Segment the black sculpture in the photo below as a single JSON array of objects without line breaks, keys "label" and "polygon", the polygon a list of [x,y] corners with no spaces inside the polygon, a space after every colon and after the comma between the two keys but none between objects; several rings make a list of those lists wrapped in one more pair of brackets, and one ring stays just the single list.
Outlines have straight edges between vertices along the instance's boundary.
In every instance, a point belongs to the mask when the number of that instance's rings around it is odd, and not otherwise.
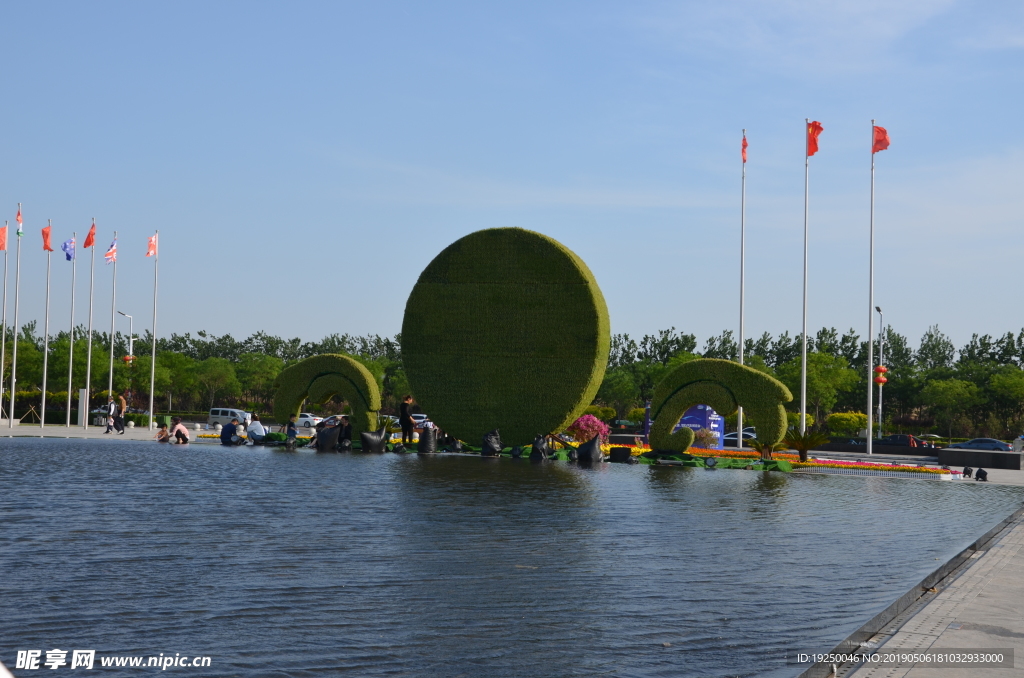
[{"label": "black sculpture", "polygon": [[317,452],[331,452],[335,450],[338,443],[339,436],[342,429],[341,425],[332,427],[327,427],[320,430],[316,433],[315,443]]},{"label": "black sculpture", "polygon": [[376,431],[371,432],[367,431],[361,432],[360,436],[363,452],[376,453],[383,453],[387,451],[387,444],[390,434],[386,422]]},{"label": "black sculpture", "polygon": [[403,454],[407,452],[406,447],[401,443],[397,443],[392,448],[392,452],[399,454]]},{"label": "black sculpture", "polygon": [[511,451],[511,457],[515,459],[521,458],[523,453],[523,448],[520,446],[515,446]]},{"label": "black sculpture", "polygon": [[599,435],[595,435],[592,439],[579,447],[576,451],[579,462],[584,464],[599,463],[603,460],[603,454],[600,447],[601,442]]},{"label": "black sculpture", "polygon": [[338,446],[338,451],[344,453],[352,451],[352,443],[351,439],[344,438],[339,441]]},{"label": "black sculpture", "polygon": [[609,461],[613,463],[633,463],[631,448],[622,446],[617,447],[612,447],[610,453]]},{"label": "black sculpture", "polygon": [[529,456],[530,461],[535,462],[544,461],[548,459],[549,450],[545,436],[541,435],[537,435],[532,445],[531,452]]},{"label": "black sculpture", "polygon": [[987,481],[988,472],[982,468],[978,468],[974,473],[974,477],[976,481]]},{"label": "black sculpture", "polygon": [[421,454],[431,454],[436,453],[437,447],[436,428],[424,428],[419,436],[417,452]]},{"label": "black sculpture", "polygon": [[499,431],[495,429],[483,437],[483,445],[481,453],[482,456],[499,456],[503,448],[500,438]]}]

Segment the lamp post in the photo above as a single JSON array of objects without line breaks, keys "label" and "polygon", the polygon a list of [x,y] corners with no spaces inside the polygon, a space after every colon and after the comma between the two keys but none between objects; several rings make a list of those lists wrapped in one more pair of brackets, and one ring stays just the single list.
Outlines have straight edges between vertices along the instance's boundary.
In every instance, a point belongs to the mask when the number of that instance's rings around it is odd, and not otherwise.
[{"label": "lamp post", "polygon": [[878,305],[875,308],[879,315],[879,365],[874,369],[875,375],[874,380],[878,385],[878,393],[877,416],[879,432],[879,438],[882,438],[882,397],[883,385],[888,381],[884,374],[888,371],[884,364],[884,318],[882,310]]},{"label": "lamp post", "polygon": [[130,326],[129,331],[129,346],[128,355],[126,359],[129,367],[129,393],[132,393],[133,383],[132,376],[134,364],[133,341],[134,337],[133,330],[133,317],[130,315],[120,311],[117,312],[119,314],[129,319]]}]

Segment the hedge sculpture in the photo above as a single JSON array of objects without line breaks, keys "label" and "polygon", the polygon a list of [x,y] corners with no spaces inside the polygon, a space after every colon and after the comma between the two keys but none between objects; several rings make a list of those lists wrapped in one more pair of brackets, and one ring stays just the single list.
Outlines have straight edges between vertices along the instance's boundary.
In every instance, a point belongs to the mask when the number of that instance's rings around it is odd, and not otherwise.
[{"label": "hedge sculpture", "polygon": [[608,359],[611,332],[606,304],[592,273],[572,251],[545,235],[518,228],[499,228],[475,232],[446,247],[422,272],[407,301],[402,331],[402,357],[412,393],[441,429],[463,440],[479,441],[486,432],[499,428],[506,445],[528,445],[537,435],[560,431],[573,422],[593,399],[601,383]]},{"label": "hedge sculpture", "polygon": [[374,431],[377,427],[377,412],[381,406],[380,393],[375,378],[361,363],[345,355],[324,354],[305,359],[281,371],[275,381],[274,415],[278,422],[286,422],[293,414],[297,414],[306,399],[318,404],[326,402],[336,395],[341,397],[351,406],[352,412],[349,418],[354,438],[364,431]]},{"label": "hedge sculpture", "polygon": [[694,441],[693,431],[685,427],[673,434],[673,430],[687,409],[698,404],[707,405],[723,416],[734,414],[741,405],[744,409],[744,416],[756,425],[759,441],[775,443],[783,439],[787,429],[787,419],[783,403],[792,401],[792,394],[784,384],[769,375],[731,361],[716,359],[698,359],[683,364],[668,373],[655,387],[651,405],[653,424],[650,434],[651,448],[684,452]]}]

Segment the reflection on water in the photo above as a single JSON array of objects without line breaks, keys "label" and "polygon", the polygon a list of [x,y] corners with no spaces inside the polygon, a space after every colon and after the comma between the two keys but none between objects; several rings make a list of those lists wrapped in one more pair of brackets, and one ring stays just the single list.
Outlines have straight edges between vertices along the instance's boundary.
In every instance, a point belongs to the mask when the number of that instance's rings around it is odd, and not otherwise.
[{"label": "reflection on water", "polygon": [[567,464],[459,457],[284,454],[203,446],[183,450],[133,441],[4,440],[0,445],[0,659],[12,665],[16,649],[95,648],[101,654],[201,653],[213,657],[211,676],[397,675],[434,676],[656,676],[793,675],[780,656],[785,649],[827,649],[1020,504],[1021,488],[893,479],[769,474],[760,472],[608,465],[583,470]]}]

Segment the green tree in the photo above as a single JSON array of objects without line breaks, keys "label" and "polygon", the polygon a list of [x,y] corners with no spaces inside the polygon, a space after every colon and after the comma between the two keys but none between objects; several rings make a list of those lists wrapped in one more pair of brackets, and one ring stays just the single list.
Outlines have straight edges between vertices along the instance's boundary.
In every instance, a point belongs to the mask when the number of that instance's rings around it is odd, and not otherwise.
[{"label": "green tree", "polygon": [[284,362],[275,356],[258,353],[247,353],[239,356],[235,370],[237,378],[240,383],[242,391],[248,395],[250,399],[261,404],[266,407],[272,402],[274,391],[273,382],[284,366]]},{"label": "green tree", "polygon": [[948,437],[952,438],[952,427],[955,420],[963,411],[979,402],[979,388],[974,384],[960,379],[930,380],[922,390],[922,399],[935,413],[938,419],[946,424]]},{"label": "green tree", "polygon": [[[845,358],[824,353],[814,352],[807,354],[807,401],[814,414],[815,421],[821,421],[823,417],[832,411],[840,394],[853,388],[858,381],[856,373],[850,368]],[[801,357],[795,357],[777,368],[778,377],[795,394],[800,394],[801,370]],[[798,407],[799,401],[793,401]]]},{"label": "green tree", "polygon": [[196,376],[204,394],[205,401],[209,403],[209,407],[214,407],[217,397],[233,397],[238,395],[241,390],[235,371],[233,362],[225,358],[209,357],[197,365]]},{"label": "green tree", "polygon": [[1004,433],[1015,427],[1019,420],[1024,399],[1024,370],[1010,364],[991,376],[988,387],[995,410],[1002,420]]}]

